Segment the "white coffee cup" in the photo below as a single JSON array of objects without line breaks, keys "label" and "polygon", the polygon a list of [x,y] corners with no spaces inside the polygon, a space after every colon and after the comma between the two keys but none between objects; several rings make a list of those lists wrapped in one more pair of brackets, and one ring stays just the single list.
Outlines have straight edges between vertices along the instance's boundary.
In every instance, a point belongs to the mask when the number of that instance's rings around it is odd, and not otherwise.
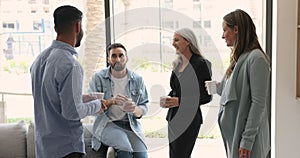
[{"label": "white coffee cup", "polygon": [[91,92],[92,96],[98,99],[103,99],[104,97],[104,93],[100,92]]},{"label": "white coffee cup", "polygon": [[122,105],[118,106],[124,111],[124,107],[126,104],[130,104],[133,103],[133,102],[131,98],[127,98],[127,102],[126,100]]},{"label": "white coffee cup", "polygon": [[217,85],[216,81],[205,81],[205,82],[207,89],[209,95],[216,94],[217,92]]},{"label": "white coffee cup", "polygon": [[161,96],[160,99],[160,106],[163,107],[165,106],[162,106],[166,103],[166,99],[171,97],[169,96]]}]

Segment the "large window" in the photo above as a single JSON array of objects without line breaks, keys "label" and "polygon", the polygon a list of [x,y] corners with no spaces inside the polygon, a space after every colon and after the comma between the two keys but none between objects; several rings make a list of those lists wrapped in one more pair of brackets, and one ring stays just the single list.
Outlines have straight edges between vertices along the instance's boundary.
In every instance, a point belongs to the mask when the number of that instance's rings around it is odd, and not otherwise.
[{"label": "large window", "polygon": [[[251,15],[256,25],[259,39],[264,45],[264,23],[265,11],[263,2],[256,0],[249,0],[245,1],[233,0],[221,2],[216,0],[190,1],[175,0],[171,1],[131,0],[122,1],[118,0],[113,0],[110,4],[111,42],[121,42],[127,47],[129,59],[128,66],[129,67],[143,76],[149,92],[150,106],[150,110],[146,118],[142,120],[143,126],[146,131],[155,132],[161,135],[165,135],[167,122],[165,121],[166,109],[159,108],[159,97],[168,94],[169,90],[169,79],[171,72],[171,63],[175,56],[175,50],[172,45],[173,34],[175,30],[185,27],[192,29],[197,35],[199,45],[203,55],[213,63],[213,80],[221,80],[226,69],[229,63],[230,48],[226,46],[225,42],[222,38],[222,19],[224,15],[238,8],[243,9]],[[206,105],[201,106],[203,113],[204,123],[201,128],[199,136],[207,136],[220,137],[217,126],[217,114],[219,110],[219,96],[215,95],[213,101]]]},{"label": "large window", "polygon": [[[75,5],[77,7],[85,13],[84,9],[87,1],[69,0],[2,0],[0,4],[0,21],[2,24],[0,39],[0,97],[0,107],[5,103],[6,105],[5,114],[7,122],[12,122],[21,119],[32,120],[34,116],[33,109],[33,102],[31,94],[31,84],[29,70],[32,62],[39,53],[51,44],[52,40],[56,38],[56,34],[54,28],[52,14],[55,8],[63,4]],[[0,111],[0,115],[2,115],[1,110]]]},{"label": "large window", "polygon": [[[238,8],[242,9],[249,13],[255,22],[260,42],[265,47],[265,3],[260,0],[230,0],[226,1],[214,0],[107,0],[100,1],[96,0],[38,0],[1,0],[1,19],[2,25],[0,63],[0,92],[7,92],[18,93],[18,95],[4,95],[4,100],[7,104],[6,116],[10,120],[21,118],[33,119],[33,101],[30,95],[31,91],[29,68],[32,62],[39,53],[51,44],[52,40],[56,38],[56,34],[54,30],[52,15],[54,9],[58,6],[64,4],[74,5],[84,12],[83,27],[85,33],[82,46],[78,48],[80,61],[84,67],[86,74],[86,84],[93,72],[98,70],[95,65],[106,65],[105,43],[122,42],[128,50],[128,68],[135,71],[143,76],[147,87],[150,101],[149,112],[141,121],[147,137],[162,137],[166,139],[167,134],[165,117],[167,110],[159,107],[159,97],[169,93],[169,80],[171,72],[171,64],[175,57],[175,50],[172,45],[174,31],[187,26],[196,33],[202,54],[213,63],[213,80],[221,80],[229,62],[230,49],[226,46],[225,42],[221,37],[223,32],[222,27],[222,19],[224,15]],[[206,105],[201,106],[204,122],[199,133],[200,137],[220,138],[216,120],[219,109],[219,96],[215,95],[213,101]],[[103,19],[105,13],[110,17]],[[110,3],[104,6],[104,1]],[[195,153],[196,157],[202,156]],[[168,145],[164,143],[159,145]]]}]

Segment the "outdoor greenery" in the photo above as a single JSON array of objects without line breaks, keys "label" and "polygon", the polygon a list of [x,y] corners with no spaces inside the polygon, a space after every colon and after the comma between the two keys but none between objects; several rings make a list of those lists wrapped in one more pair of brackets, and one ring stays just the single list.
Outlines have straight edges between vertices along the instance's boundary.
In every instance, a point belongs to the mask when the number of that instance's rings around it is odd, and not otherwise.
[{"label": "outdoor greenery", "polygon": [[133,59],[132,64],[134,68],[134,70],[150,70],[152,72],[160,72],[162,68],[165,71],[169,70],[170,68],[169,64],[170,65],[171,65],[170,63],[166,64],[167,63],[163,64],[162,64],[158,62],[150,61],[149,59],[145,58],[136,58],[138,59]]},{"label": "outdoor greenery", "polygon": [[19,61],[12,59],[11,60],[7,60],[3,68],[3,70],[9,73],[15,73],[19,74],[24,73],[28,73],[29,71],[29,62],[27,61]]},{"label": "outdoor greenery", "polygon": [[[163,131],[145,131],[145,137],[150,138],[167,138],[167,133]],[[34,121],[34,118],[8,118],[7,121],[7,123],[14,123],[18,122],[22,120],[24,120],[27,125],[28,123],[29,125],[30,121]],[[200,135],[199,133],[198,138],[201,139],[214,139],[219,138],[218,136],[212,133],[208,135]]]},{"label": "outdoor greenery", "polygon": [[29,125],[30,121],[34,121],[34,118],[8,118],[7,121],[7,123],[14,123],[18,122],[22,120],[24,120],[27,125],[28,123]]},{"label": "outdoor greenery", "polygon": [[155,131],[145,131],[145,137],[150,138],[166,138],[167,137],[167,133],[163,132]]},{"label": "outdoor greenery", "polygon": [[[167,137],[167,133],[158,131],[145,131],[145,137],[150,138],[165,138]],[[213,134],[205,135],[200,135],[199,133],[198,138],[199,139],[215,139],[219,137]]]},{"label": "outdoor greenery", "polygon": [[216,139],[217,137],[217,136],[213,134],[208,134],[210,135],[198,135],[198,138],[201,139]]}]

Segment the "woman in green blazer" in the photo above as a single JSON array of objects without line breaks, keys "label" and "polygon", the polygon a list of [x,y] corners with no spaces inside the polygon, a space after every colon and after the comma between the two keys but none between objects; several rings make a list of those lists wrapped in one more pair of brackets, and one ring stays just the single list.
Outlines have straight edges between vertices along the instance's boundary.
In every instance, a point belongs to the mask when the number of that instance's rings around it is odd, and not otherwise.
[{"label": "woman in green blazer", "polygon": [[238,9],[224,16],[222,25],[223,29],[223,33],[222,38],[225,39],[227,46],[232,48],[231,59],[230,64],[222,81],[217,86],[217,93],[221,96],[220,105],[221,103],[218,121],[227,155],[228,158],[265,158],[268,154],[270,150],[270,136],[268,115],[267,108],[267,102],[270,96],[269,95],[270,67],[268,58],[260,46],[257,36],[255,26],[250,16],[242,10]]}]

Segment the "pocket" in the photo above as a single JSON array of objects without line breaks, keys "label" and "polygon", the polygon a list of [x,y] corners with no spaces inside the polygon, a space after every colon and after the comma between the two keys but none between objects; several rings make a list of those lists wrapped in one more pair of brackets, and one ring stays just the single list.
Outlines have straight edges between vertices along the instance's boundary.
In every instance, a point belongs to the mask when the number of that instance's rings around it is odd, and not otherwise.
[{"label": "pocket", "polygon": [[108,88],[104,86],[97,86],[97,91],[100,92],[104,93],[104,99],[111,98],[112,97],[110,93],[108,92]]},{"label": "pocket", "polygon": [[131,97],[134,102],[138,102],[141,92],[141,90],[137,89],[133,89],[135,90],[131,90],[130,94],[131,92]]}]

